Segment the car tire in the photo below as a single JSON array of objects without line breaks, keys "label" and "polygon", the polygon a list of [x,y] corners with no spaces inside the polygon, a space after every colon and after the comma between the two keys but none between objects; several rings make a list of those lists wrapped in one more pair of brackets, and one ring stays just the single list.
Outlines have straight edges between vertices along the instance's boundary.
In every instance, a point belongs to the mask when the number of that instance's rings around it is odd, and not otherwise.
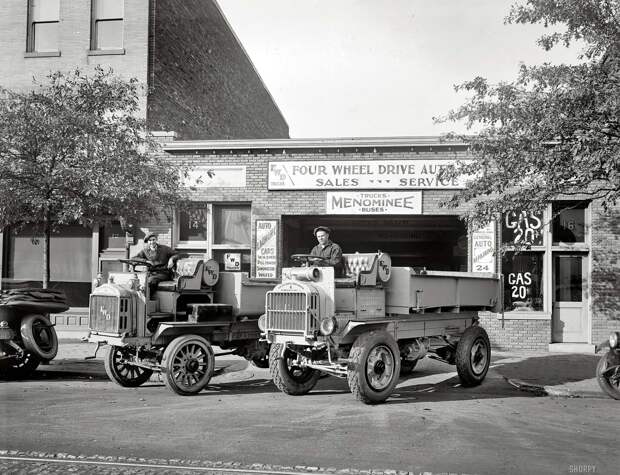
[{"label": "car tire", "polygon": [[456,369],[462,385],[466,387],[472,387],[480,384],[485,378],[490,365],[491,356],[490,341],[486,332],[482,327],[476,326],[471,326],[466,329],[457,345],[456,352]]},{"label": "car tire", "polygon": [[609,378],[602,374],[602,373],[606,371],[609,366],[609,362],[608,355],[604,354],[600,359],[597,365],[596,371],[597,379],[599,385],[603,392],[613,399],[620,400],[620,374],[616,374],[614,377],[615,384]]},{"label": "car tire", "polygon": [[149,380],[153,372],[152,370],[131,364],[125,361],[129,355],[130,349],[126,347],[114,346],[109,346],[104,357],[104,365],[106,373],[111,380],[124,387],[137,387]]},{"label": "car tire", "polygon": [[168,388],[177,394],[185,396],[197,394],[207,385],[213,375],[215,364],[214,352],[210,344],[204,337],[197,335],[186,335],[175,338],[164,350],[161,364],[164,383]]},{"label": "car tire", "polygon": [[51,360],[57,355],[58,347],[58,341],[56,333],[53,326],[48,318],[39,314],[30,314],[23,317],[21,321],[20,331],[23,343],[25,348],[36,356],[41,360]]},{"label": "car tire", "polygon": [[272,344],[269,356],[269,368],[272,379],[277,388],[286,394],[295,396],[300,395],[304,395],[313,389],[321,375],[320,371],[311,368],[303,367],[293,364],[296,356],[292,350],[286,349],[281,357],[282,344]]}]

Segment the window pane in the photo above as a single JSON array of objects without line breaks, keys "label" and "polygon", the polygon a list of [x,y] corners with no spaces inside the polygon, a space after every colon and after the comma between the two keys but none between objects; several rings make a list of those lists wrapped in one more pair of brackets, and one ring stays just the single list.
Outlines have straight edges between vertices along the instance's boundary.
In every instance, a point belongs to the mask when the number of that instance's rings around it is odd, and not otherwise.
[{"label": "window pane", "polygon": [[555,256],[555,274],[554,278],[555,294],[555,300],[563,302],[581,302],[583,297],[582,256]]},{"label": "window pane", "polygon": [[97,40],[96,49],[121,49],[123,46],[123,20],[107,20],[105,21],[97,21],[96,26],[96,38]]},{"label": "window pane", "polygon": [[34,34],[34,51],[39,52],[54,52],[58,51],[58,23],[35,23],[33,32]]},{"label": "window pane", "polygon": [[251,238],[251,226],[250,207],[245,205],[231,205],[229,206],[214,206],[213,210],[214,226],[214,244],[229,244],[250,246]]},{"label": "window pane", "polygon": [[196,208],[198,209],[179,211],[179,241],[206,241],[207,210],[202,208]]},{"label": "window pane", "polygon": [[123,18],[123,8],[124,0],[95,0],[95,19],[117,18],[115,19]]},{"label": "window pane", "polygon": [[31,16],[30,21],[34,22],[47,21],[59,21],[59,0],[31,0]]},{"label": "window pane", "polygon": [[542,213],[534,213],[521,210],[519,211],[512,211],[504,215],[502,227],[502,242],[507,245],[522,245],[526,244],[535,245],[543,245],[542,231],[543,219]]},{"label": "window pane", "polygon": [[[582,204],[575,207],[571,207],[565,204],[554,204],[553,209],[553,213],[555,217],[553,221],[553,242],[558,243],[562,242],[566,243],[585,242],[585,210]],[[555,215],[559,212],[559,215]]]},{"label": "window pane", "polygon": [[518,254],[508,253],[503,257],[502,270],[504,277],[504,311],[543,311],[543,292],[542,288],[543,264],[543,254],[527,252]]}]

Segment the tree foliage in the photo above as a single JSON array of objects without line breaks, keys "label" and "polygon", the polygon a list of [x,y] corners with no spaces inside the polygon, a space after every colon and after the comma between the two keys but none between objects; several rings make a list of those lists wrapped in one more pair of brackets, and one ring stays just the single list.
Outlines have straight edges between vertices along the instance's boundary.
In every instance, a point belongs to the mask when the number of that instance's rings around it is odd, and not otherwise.
[{"label": "tree foliage", "polygon": [[569,45],[577,42],[585,48],[577,64],[529,66],[522,65],[515,81],[491,84],[481,76],[457,86],[456,90],[465,91],[471,95],[464,105],[448,114],[441,120],[465,121],[469,129],[480,128],[479,133],[460,137],[470,143],[474,159],[471,163],[447,170],[446,177],[464,173],[475,177],[468,187],[454,195],[447,205],[456,207],[468,202],[467,215],[474,224],[483,224],[503,212],[514,209],[541,210],[550,199],[573,197],[599,199],[605,209],[617,202],[620,191],[620,0],[527,0],[523,3],[514,5],[506,19],[510,23],[537,23],[562,29],[543,36],[538,40],[542,48],[549,49],[559,44]]},{"label": "tree foliage", "polygon": [[[87,225],[120,217],[131,222],[160,213],[163,207],[173,206],[181,198],[179,182],[183,171],[155,153],[157,144],[146,130],[145,121],[139,118],[140,88],[136,79],[126,81],[114,75],[112,71],[98,68],[89,76],[78,70],[68,73],[52,72],[43,83],[35,83],[34,88],[27,92],[0,90],[0,229],[31,224],[44,235],[48,252],[50,233],[61,224],[77,224]],[[44,287],[49,279],[49,252],[44,253]]]}]

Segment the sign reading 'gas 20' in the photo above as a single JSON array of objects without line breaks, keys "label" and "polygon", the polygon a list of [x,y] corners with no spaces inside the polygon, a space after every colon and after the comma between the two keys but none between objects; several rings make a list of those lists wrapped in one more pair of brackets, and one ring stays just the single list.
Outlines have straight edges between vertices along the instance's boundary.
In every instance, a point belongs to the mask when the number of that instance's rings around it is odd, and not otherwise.
[{"label": "sign reading 'gas 20'", "polygon": [[542,229],[543,231],[543,217],[542,213],[538,213],[521,210],[522,211],[513,211],[509,212],[504,215],[502,230],[502,243],[509,245],[543,245]]}]

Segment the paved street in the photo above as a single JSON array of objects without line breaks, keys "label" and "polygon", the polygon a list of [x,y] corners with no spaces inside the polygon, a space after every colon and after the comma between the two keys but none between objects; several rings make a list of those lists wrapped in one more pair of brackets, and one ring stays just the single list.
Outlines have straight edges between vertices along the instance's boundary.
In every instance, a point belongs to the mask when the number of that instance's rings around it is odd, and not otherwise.
[{"label": "paved street", "polygon": [[[383,405],[367,406],[354,401],[345,381],[324,377],[308,396],[288,397],[271,384],[267,370],[258,369],[231,355],[218,358],[218,371],[208,388],[195,397],[181,397],[170,392],[156,378],[138,389],[123,388],[107,380],[101,359],[83,361],[92,344],[61,345],[61,355],[48,366],[43,366],[27,381],[0,382],[2,429],[0,441],[0,471],[12,473],[196,473],[331,473],[529,473],[617,473],[616,443],[620,419],[617,402],[603,396],[589,381],[598,357],[591,355],[496,355],[487,380],[479,388],[461,388],[452,366],[426,359],[411,377],[402,379],[393,396]],[[518,390],[506,380],[524,381],[524,375],[532,376],[528,383],[541,385],[546,380],[555,385],[581,389],[581,397],[539,397],[537,390]]]}]

